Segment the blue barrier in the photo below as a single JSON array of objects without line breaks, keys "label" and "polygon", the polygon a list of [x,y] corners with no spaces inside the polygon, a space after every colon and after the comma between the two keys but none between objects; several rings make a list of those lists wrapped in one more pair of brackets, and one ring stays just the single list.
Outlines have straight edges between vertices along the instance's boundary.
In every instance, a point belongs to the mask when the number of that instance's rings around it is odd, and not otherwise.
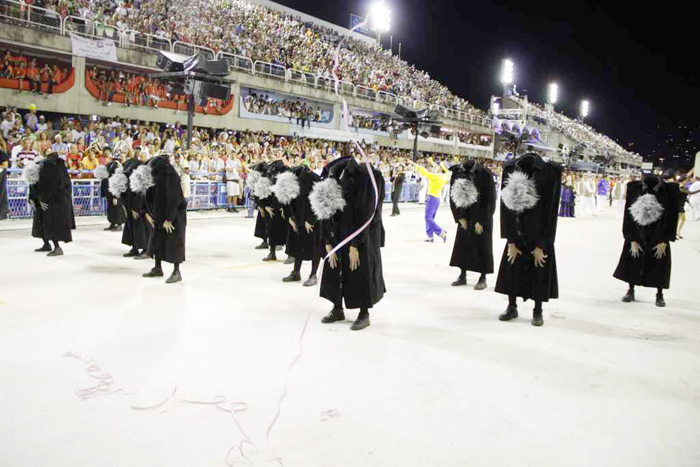
[{"label": "blue barrier", "polygon": [[[73,179],[72,184],[72,191],[74,211],[76,216],[99,216],[105,214],[106,206],[106,201],[101,195],[101,181],[94,179]],[[192,180],[191,185],[191,195],[188,199],[188,210],[192,211],[221,209],[227,207],[226,192],[226,184],[220,181],[208,180]],[[17,178],[17,172],[10,168],[10,173],[14,172],[15,178],[7,178],[7,188],[10,219],[27,219],[33,216],[32,208],[28,201],[29,187],[21,178]],[[400,202],[417,202],[420,185],[416,182],[405,182],[400,198]],[[391,203],[391,182],[386,182],[384,203]],[[239,203],[248,206],[249,202],[248,196],[249,191],[246,187],[244,194]]]}]

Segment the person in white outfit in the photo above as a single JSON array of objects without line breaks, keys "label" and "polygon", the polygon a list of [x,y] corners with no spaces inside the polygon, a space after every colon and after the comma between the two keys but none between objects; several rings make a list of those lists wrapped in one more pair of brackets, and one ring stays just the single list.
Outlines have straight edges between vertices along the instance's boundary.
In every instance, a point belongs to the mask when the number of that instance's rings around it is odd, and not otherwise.
[{"label": "person in white outfit", "polygon": [[612,189],[612,202],[615,214],[616,219],[624,219],[624,213],[627,179],[618,178],[615,183]]},{"label": "person in white outfit", "polygon": [[237,213],[238,211],[236,208],[240,194],[240,183],[239,185],[241,164],[237,157],[233,155],[230,155],[225,164],[227,199],[228,206],[227,211]]},{"label": "person in white outfit", "polygon": [[579,194],[578,199],[580,202],[576,209],[577,217],[587,217],[593,214],[595,206],[595,200],[594,196],[595,190],[595,186],[590,174],[588,174],[583,176],[579,181],[579,185],[578,190]]}]

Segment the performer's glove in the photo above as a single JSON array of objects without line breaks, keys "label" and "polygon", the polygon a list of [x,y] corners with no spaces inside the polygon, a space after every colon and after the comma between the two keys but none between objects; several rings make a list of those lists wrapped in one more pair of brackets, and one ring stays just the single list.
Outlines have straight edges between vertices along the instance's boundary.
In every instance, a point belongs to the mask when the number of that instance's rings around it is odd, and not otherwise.
[{"label": "performer's glove", "polygon": [[459,219],[459,222],[463,230],[467,231],[468,229],[468,221],[465,219]]},{"label": "performer's glove", "polygon": [[483,232],[483,227],[478,221],[475,225],[475,232],[477,235],[481,235]]},{"label": "performer's glove", "polygon": [[174,231],[174,227],[171,221],[167,221],[166,219],[163,224],[163,227],[169,235],[171,233]]},{"label": "performer's glove", "polygon": [[546,261],[548,257],[540,247],[536,247],[532,252],[534,256],[534,258],[535,268],[540,267],[544,268]]},{"label": "performer's glove", "polygon": [[655,258],[657,259],[661,259],[666,256],[666,252],[668,244],[664,242],[657,244],[653,249],[655,252]]},{"label": "performer's glove", "polygon": [[631,241],[630,253],[633,259],[634,258],[638,258],[640,255],[642,250],[641,245],[637,242],[633,241],[632,243]]},{"label": "performer's glove", "polygon": [[305,222],[305,226],[307,233],[312,233],[314,230],[314,226],[307,222]]},{"label": "performer's glove", "polygon": [[274,218],[275,215],[274,210],[272,207],[266,207],[265,210],[267,211],[271,218]]},{"label": "performer's glove", "polygon": [[49,205],[46,203],[42,201],[40,201],[40,205],[42,210],[45,211],[48,209]]},{"label": "performer's glove", "polygon": [[349,249],[349,261],[350,271],[354,271],[358,269],[360,265],[360,261],[359,252],[357,248],[352,246]]},{"label": "performer's glove", "polygon": [[132,216],[134,220],[138,220],[139,216],[138,212],[134,210],[132,210]]},{"label": "performer's glove", "polygon": [[114,205],[112,206],[116,206],[118,205],[118,201],[117,198],[113,198],[112,204]]},{"label": "performer's glove", "polygon": [[516,260],[519,255],[522,255],[522,251],[517,248],[517,246],[513,243],[509,243],[508,245],[507,258],[508,262],[512,265],[514,264]]},{"label": "performer's glove", "polygon": [[295,222],[292,218],[287,219],[295,232],[298,232],[296,223]]}]

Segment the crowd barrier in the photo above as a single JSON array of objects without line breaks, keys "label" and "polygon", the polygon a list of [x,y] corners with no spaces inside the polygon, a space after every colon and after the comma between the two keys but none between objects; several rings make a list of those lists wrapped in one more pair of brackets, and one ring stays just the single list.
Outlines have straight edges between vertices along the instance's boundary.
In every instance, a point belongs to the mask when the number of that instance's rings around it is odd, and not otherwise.
[{"label": "crowd barrier", "polygon": [[[100,216],[105,214],[106,202],[101,193],[101,180],[85,178],[72,180],[72,192],[74,212],[76,216]],[[226,185],[223,181],[213,180],[192,180],[190,184],[191,194],[188,200],[188,211],[197,211],[221,209],[227,207],[227,199]],[[33,214],[32,208],[28,200],[29,186],[18,176],[20,171],[16,169],[9,169],[10,178],[7,179],[7,190],[10,219],[27,219],[32,218]],[[417,202],[420,189],[420,183],[411,181],[405,183],[400,197],[400,202]],[[391,203],[391,182],[385,182],[385,203]],[[241,203],[248,207],[249,201],[248,197],[249,193],[246,188]],[[90,171],[80,171],[90,175]]]},{"label": "crowd barrier", "polygon": [[[92,39],[103,39],[112,40],[118,47],[137,50],[148,53],[156,53],[164,51],[186,55],[192,55],[200,52],[211,58],[226,60],[231,71],[240,71],[295,83],[335,93],[335,82],[331,79],[280,65],[262,61],[255,61],[247,57],[214,50],[206,47],[179,41],[170,41],[165,38],[130,29],[120,30],[113,26],[76,16],[62,17],[52,11],[32,6],[21,1],[9,0],[0,0],[0,21],[42,31],[65,35],[73,33]],[[392,93],[369,88],[346,81],[341,81],[338,90],[342,94],[393,105],[400,104],[420,110],[426,108],[438,110],[443,118],[449,118],[489,128],[493,127],[491,118],[413,99],[398,96]]]}]

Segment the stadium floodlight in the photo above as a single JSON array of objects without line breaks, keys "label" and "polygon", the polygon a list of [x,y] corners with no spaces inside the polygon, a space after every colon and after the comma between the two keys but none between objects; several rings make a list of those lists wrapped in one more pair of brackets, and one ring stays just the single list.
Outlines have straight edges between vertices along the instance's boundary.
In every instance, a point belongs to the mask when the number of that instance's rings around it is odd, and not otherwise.
[{"label": "stadium floodlight", "polygon": [[558,85],[555,83],[550,83],[548,89],[548,102],[553,105],[557,103],[558,99],[558,91],[559,93]]},{"label": "stadium floodlight", "polygon": [[513,61],[509,59],[504,59],[502,65],[501,82],[504,86],[508,86],[514,82],[514,65]]},{"label": "stadium floodlight", "polygon": [[590,104],[588,100],[582,100],[581,105],[581,111],[580,109],[581,118],[584,119],[588,117],[590,109]]},{"label": "stadium floodlight", "polygon": [[380,34],[388,32],[391,27],[391,10],[382,0],[372,5],[369,13],[371,28]]}]

